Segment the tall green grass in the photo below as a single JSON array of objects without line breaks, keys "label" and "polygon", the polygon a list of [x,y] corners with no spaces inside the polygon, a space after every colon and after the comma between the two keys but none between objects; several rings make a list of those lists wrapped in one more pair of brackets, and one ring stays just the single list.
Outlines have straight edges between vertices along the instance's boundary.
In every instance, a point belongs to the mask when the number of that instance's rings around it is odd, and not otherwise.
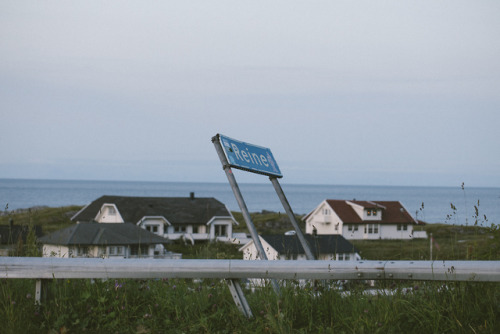
[{"label": "tall green grass", "polygon": [[52,280],[48,286],[48,297],[41,306],[34,305],[34,280],[4,280],[0,282],[0,317],[2,325],[0,332],[5,333],[239,333],[494,333],[500,332],[500,284],[465,282],[456,283],[390,282],[391,286],[376,295],[366,295],[362,286],[355,287],[347,294],[333,282],[321,287],[308,286],[300,288],[289,284],[281,287],[281,295],[277,297],[271,286],[244,292],[255,316],[249,320],[241,315],[232,300],[225,282],[216,280],[206,280],[200,283],[194,283],[190,280],[112,280],[104,281],[76,280]]}]

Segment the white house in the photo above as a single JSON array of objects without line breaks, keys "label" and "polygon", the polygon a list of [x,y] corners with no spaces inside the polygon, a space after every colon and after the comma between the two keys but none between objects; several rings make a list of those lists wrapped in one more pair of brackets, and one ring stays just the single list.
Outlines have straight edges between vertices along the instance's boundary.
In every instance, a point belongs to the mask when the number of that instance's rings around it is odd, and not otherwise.
[{"label": "white house", "polygon": [[42,257],[60,257],[64,258],[81,257],[124,258],[168,258],[177,259],[182,257],[181,254],[173,253],[165,251],[158,253],[158,246],[162,246],[168,242],[168,240],[131,224],[91,223],[81,223],[62,229],[37,239],[43,246]]},{"label": "white house", "polygon": [[214,198],[196,198],[192,192],[190,197],[138,197],[116,196],[103,196],[97,199],[82,209],[70,219],[78,223],[90,222],[118,224],[131,223],[169,240],[177,240],[183,238],[193,243],[198,240],[215,240],[229,242],[233,237],[233,225],[238,224],[227,207],[222,203]]},{"label": "white house", "polygon": [[348,239],[404,239],[427,238],[426,232],[415,229],[419,224],[408,212],[399,201],[378,201],[334,200],[328,199],[323,201],[311,212],[303,218],[306,234],[336,234],[341,235]]},{"label": "white house", "polygon": [[[306,240],[312,253],[313,253],[316,259],[321,260],[354,261],[361,259],[355,246],[340,235],[305,235]],[[258,236],[266,253],[268,260],[307,260],[304,250],[297,236],[293,235],[268,235]],[[259,258],[256,246],[253,240],[238,249],[243,252],[243,260],[255,260]]]},{"label": "white house", "polygon": [[[352,244],[340,235],[304,235],[311,251],[317,260],[352,261],[360,260],[359,252]],[[260,241],[266,254],[267,260],[307,260],[304,250],[296,234],[286,234],[284,235],[265,235],[259,236]],[[255,260],[259,259],[257,249],[253,240],[251,240],[239,249],[243,254],[243,260]],[[254,278],[247,281],[255,286],[262,286],[266,284],[267,279],[256,279]],[[307,280],[300,280],[300,284],[304,284]]]}]

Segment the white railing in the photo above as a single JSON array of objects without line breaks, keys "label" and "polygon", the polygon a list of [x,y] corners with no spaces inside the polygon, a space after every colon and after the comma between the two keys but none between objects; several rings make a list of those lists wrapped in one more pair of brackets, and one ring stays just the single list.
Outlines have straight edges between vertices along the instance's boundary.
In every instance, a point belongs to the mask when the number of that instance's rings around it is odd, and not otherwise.
[{"label": "white railing", "polygon": [[0,260],[0,278],[50,279],[83,278],[107,279],[112,278],[208,278],[231,279],[249,278],[345,280],[375,280],[386,279],[409,280],[460,281],[500,282],[500,261],[340,261],[306,260],[287,261],[211,260],[185,259],[180,260],[164,259],[111,259],[89,258],[44,258],[4,257]]},{"label": "white railing", "polygon": [[123,278],[151,279],[156,278],[209,278],[226,279],[234,301],[242,313],[249,319],[253,316],[238,280],[243,278],[279,279],[346,280],[380,280],[385,279],[414,280],[455,281],[500,282],[500,261],[335,261],[313,260],[270,261],[256,260],[205,260],[139,259],[62,258],[29,258],[1,257],[0,262],[0,278],[9,279],[36,279],[35,301],[41,303],[44,282],[53,279],[100,279]]}]

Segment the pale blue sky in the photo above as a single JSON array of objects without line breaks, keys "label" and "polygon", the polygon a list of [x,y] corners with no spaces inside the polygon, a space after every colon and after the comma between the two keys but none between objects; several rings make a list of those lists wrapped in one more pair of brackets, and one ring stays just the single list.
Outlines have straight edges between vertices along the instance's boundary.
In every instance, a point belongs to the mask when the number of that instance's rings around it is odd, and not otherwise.
[{"label": "pale blue sky", "polygon": [[[217,133],[271,148],[287,183],[454,186],[500,186],[500,1],[67,1],[0,1],[0,178],[31,178],[227,182],[210,138]],[[236,175],[240,182],[267,182],[266,177],[241,172]]]}]

